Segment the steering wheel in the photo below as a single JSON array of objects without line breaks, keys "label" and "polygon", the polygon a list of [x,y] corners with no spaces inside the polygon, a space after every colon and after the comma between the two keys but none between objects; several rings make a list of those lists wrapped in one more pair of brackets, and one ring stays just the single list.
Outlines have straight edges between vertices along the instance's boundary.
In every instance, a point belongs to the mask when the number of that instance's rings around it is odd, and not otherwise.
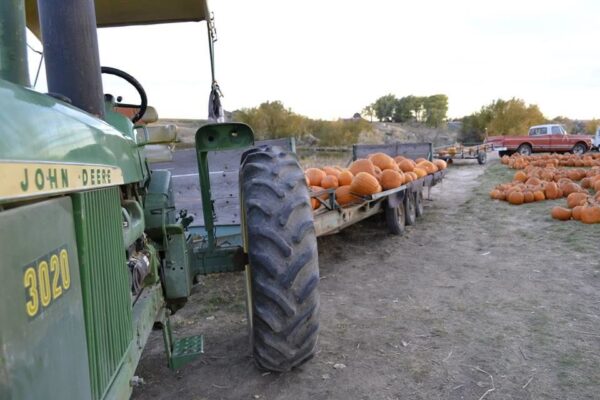
[{"label": "steering wheel", "polygon": [[134,123],[140,120],[144,114],[148,106],[147,97],[146,93],[144,89],[140,83],[132,76],[125,72],[116,68],[110,67],[102,66],[100,71],[104,74],[114,75],[126,81],[134,87],[140,96],[141,102],[139,105],[130,104],[122,103],[117,103],[117,106],[127,108],[136,108],[140,110],[130,119]]}]

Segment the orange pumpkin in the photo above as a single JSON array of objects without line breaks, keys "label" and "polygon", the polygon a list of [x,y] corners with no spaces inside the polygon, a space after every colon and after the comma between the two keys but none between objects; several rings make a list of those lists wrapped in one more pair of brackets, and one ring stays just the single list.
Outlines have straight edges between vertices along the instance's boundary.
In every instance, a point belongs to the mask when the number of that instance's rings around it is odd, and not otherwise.
[{"label": "orange pumpkin", "polygon": [[585,206],[577,206],[572,209],[572,218],[575,220],[581,221],[581,213],[584,207]]},{"label": "orange pumpkin", "polygon": [[510,193],[507,198],[509,203],[513,205],[518,205],[523,204],[524,200],[524,195],[521,191],[515,190],[511,192]]},{"label": "orange pumpkin", "polygon": [[353,177],[353,173],[348,170],[344,170],[339,174],[338,181],[340,186],[350,185],[352,181]]},{"label": "orange pumpkin", "polygon": [[414,161],[408,159],[404,159],[398,163],[399,168],[404,172],[412,172],[416,166],[416,165],[414,162]]},{"label": "orange pumpkin", "polygon": [[351,173],[355,176],[361,172],[365,172],[375,177],[375,171],[374,164],[370,160],[366,159],[357,159],[348,168]]},{"label": "orange pumpkin", "polygon": [[552,182],[550,182],[545,185],[544,189],[546,198],[551,200],[559,198],[559,189],[556,183]]},{"label": "orange pumpkin", "polygon": [[421,168],[425,170],[428,173],[426,174],[430,174],[438,171],[438,169],[436,165],[429,161],[425,160],[421,161],[422,162],[417,163],[417,168]]},{"label": "orange pumpkin", "polygon": [[318,199],[314,198],[310,198],[311,204],[312,209],[315,210],[319,208],[321,204]]},{"label": "orange pumpkin", "polygon": [[342,207],[361,202],[361,199],[353,194],[352,193],[349,185],[339,186],[335,191],[335,197],[338,204]]},{"label": "orange pumpkin", "polygon": [[526,173],[522,171],[518,171],[514,176],[514,180],[519,182],[523,182],[527,181],[528,177]]},{"label": "orange pumpkin", "polygon": [[496,199],[499,200],[502,195],[502,192],[500,190],[496,189],[495,189],[490,192],[490,196],[492,199]]},{"label": "orange pumpkin", "polygon": [[447,162],[443,160],[439,159],[437,159],[432,162],[437,166],[438,170],[443,170],[447,168]]},{"label": "orange pumpkin", "polygon": [[336,176],[331,175],[327,175],[322,179],[321,184],[321,186],[325,189],[337,188],[339,185],[338,178],[337,180]]},{"label": "orange pumpkin", "polygon": [[530,203],[535,201],[534,193],[531,191],[528,190],[523,192],[524,198],[524,203]]},{"label": "orange pumpkin", "polygon": [[572,215],[572,213],[571,209],[556,206],[552,208],[551,213],[552,218],[565,221],[571,219]]},{"label": "orange pumpkin", "polygon": [[309,184],[311,186],[319,186],[321,185],[321,181],[326,175],[324,171],[320,169],[316,168],[308,168],[305,172],[306,177],[308,178]]},{"label": "orange pumpkin", "polygon": [[397,168],[397,165],[393,158],[386,154],[381,152],[369,155],[369,160],[371,160],[373,164],[381,169],[381,170]]},{"label": "orange pumpkin", "polygon": [[379,183],[375,177],[365,172],[359,172],[354,178],[350,186],[350,189],[352,193],[363,196],[371,195],[376,193],[381,192],[382,189]]},{"label": "orange pumpkin", "polygon": [[581,222],[588,224],[600,223],[600,207],[598,206],[585,206],[581,211]]},{"label": "orange pumpkin", "polygon": [[381,185],[384,190],[388,190],[396,188],[401,186],[404,182],[404,174],[390,169],[387,169],[382,172],[381,179]]},{"label": "orange pumpkin", "polygon": [[545,200],[545,196],[543,191],[542,190],[538,190],[534,192],[534,201],[541,201]]},{"label": "orange pumpkin", "polygon": [[587,200],[588,196],[588,194],[581,192],[576,192],[569,194],[567,197],[567,204],[569,208],[573,208],[577,206],[581,206],[585,204]]},{"label": "orange pumpkin", "polygon": [[426,176],[428,174],[426,170],[418,167],[417,167],[412,171],[417,174],[417,178],[421,178]]},{"label": "orange pumpkin", "polygon": [[326,173],[324,174],[334,176],[337,178],[339,178],[340,171],[338,170],[334,167],[328,166],[326,166],[321,169]]}]

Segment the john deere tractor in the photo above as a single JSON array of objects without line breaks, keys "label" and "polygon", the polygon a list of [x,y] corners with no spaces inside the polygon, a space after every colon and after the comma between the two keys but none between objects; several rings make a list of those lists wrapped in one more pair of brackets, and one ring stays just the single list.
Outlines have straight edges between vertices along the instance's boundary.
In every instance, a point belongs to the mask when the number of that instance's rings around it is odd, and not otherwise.
[{"label": "john deere tractor", "polygon": [[[252,352],[259,368],[275,371],[288,371],[314,356],[318,330],[318,268],[316,240],[306,181],[293,152],[272,146],[256,146],[251,128],[238,123],[212,123],[201,127],[194,135],[200,193],[192,202],[202,212],[195,216],[178,209],[170,170],[152,168],[147,156],[150,146],[167,146],[176,141],[176,130],[147,125],[157,118],[149,104],[143,87],[133,76],[115,66],[100,66],[96,28],[119,26],[206,21],[212,76],[210,115],[217,120],[223,116],[214,71],[214,22],[205,0],[1,0],[0,9],[0,277],[0,399],[106,399],[129,397],[137,365],[152,328],[163,329],[167,365],[176,370],[203,352],[203,336],[175,338],[168,317],[184,305],[200,275],[214,272],[245,271],[247,279],[247,298]],[[26,27],[42,41],[48,93],[40,93],[31,89],[27,61]],[[140,95],[140,104],[123,104],[117,93],[103,93],[102,73],[117,75],[132,85]],[[240,223],[218,221],[220,206],[233,208]],[[222,155],[227,153],[227,170],[212,171],[208,168]],[[221,179],[227,181],[227,204],[214,194]],[[126,45],[144,38],[132,38]]]}]

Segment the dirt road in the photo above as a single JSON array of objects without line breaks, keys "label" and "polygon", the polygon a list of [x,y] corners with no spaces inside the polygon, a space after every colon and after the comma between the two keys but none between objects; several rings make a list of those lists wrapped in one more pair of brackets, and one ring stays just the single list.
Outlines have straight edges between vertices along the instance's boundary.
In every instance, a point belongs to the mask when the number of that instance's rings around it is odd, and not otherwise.
[{"label": "dirt road", "polygon": [[388,236],[382,221],[375,219],[352,227],[337,235],[319,239],[321,310],[321,330],[318,356],[294,372],[283,374],[265,374],[256,369],[248,351],[244,304],[244,287],[242,274],[206,276],[186,307],[173,317],[178,335],[205,333],[206,355],[175,374],[166,368],[160,332],[154,332],[137,372],[147,383],[134,391],[134,399],[269,399],[299,400],[341,399],[596,399],[600,397],[600,266],[598,259],[599,226],[575,222],[559,223],[550,219],[549,210],[558,201],[535,203],[517,207],[489,200],[488,191],[498,182],[510,180],[512,173],[495,161],[484,168],[472,163],[452,167],[444,183],[432,192],[433,201],[426,203],[425,215],[402,237]]}]

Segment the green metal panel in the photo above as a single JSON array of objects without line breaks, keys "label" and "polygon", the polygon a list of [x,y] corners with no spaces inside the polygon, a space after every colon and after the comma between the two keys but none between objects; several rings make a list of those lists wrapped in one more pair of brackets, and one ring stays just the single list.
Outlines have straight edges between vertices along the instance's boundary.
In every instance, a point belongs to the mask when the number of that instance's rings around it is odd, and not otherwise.
[{"label": "green metal panel", "polygon": [[119,167],[122,171],[124,183],[140,181],[144,179],[144,172],[140,152],[135,141],[127,137],[107,123],[74,107],[48,96],[0,79],[0,124],[2,131],[0,138],[0,170],[2,166],[2,161],[39,161],[61,163],[79,163],[109,165]]},{"label": "green metal panel", "polygon": [[86,331],[90,361],[90,373],[93,399],[101,399],[111,384],[123,362],[133,336],[132,329],[132,311],[129,274],[126,265],[119,189],[115,187],[73,194],[73,201],[80,265]]},{"label": "green metal panel", "polygon": [[2,257],[0,272],[2,279],[2,299],[0,306],[0,399],[90,399],[91,395],[79,269],[71,202],[70,198],[62,197],[0,212],[0,253]]},{"label": "green metal panel", "polygon": [[168,299],[175,299],[187,297],[191,294],[192,281],[192,277],[189,260],[188,247],[182,225],[171,225],[166,227],[167,236],[166,245],[166,256],[165,265],[163,271],[163,280],[165,288],[165,297]]},{"label": "green metal panel", "polygon": [[25,86],[30,86],[27,57],[26,42],[25,15],[25,8],[23,0],[2,0],[0,3],[0,78]]},{"label": "green metal panel", "polygon": [[175,222],[175,207],[171,176],[171,172],[167,170],[157,170],[152,171],[150,183],[145,197],[144,212],[146,231],[150,237],[162,244],[162,238],[164,231],[164,226],[174,224]]}]

